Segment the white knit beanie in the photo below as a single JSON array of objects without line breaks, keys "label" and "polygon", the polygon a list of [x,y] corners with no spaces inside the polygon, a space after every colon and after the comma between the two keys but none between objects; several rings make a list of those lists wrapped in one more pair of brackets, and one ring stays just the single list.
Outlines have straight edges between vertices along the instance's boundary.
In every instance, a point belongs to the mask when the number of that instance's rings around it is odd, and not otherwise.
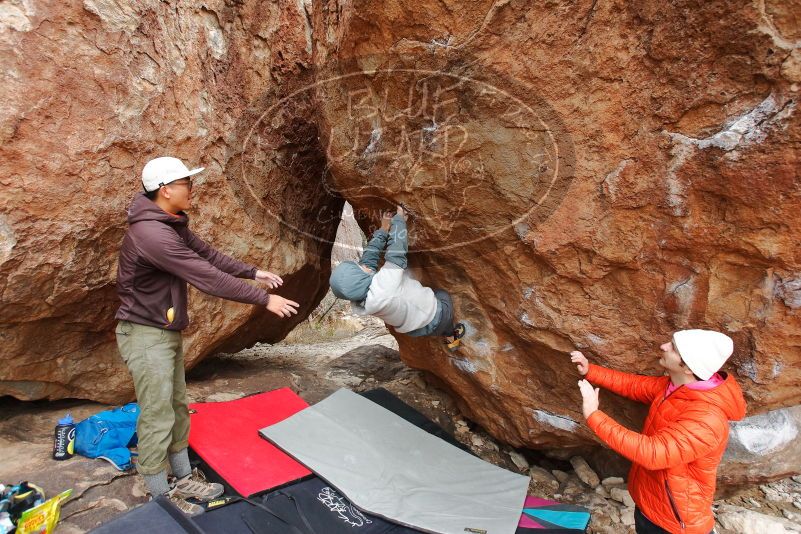
[{"label": "white knit beanie", "polygon": [[733,352],[733,340],[728,336],[716,331],[696,329],[678,331],[673,334],[673,344],[684,362],[696,376],[703,380],[707,380],[715,374],[724,364]]}]

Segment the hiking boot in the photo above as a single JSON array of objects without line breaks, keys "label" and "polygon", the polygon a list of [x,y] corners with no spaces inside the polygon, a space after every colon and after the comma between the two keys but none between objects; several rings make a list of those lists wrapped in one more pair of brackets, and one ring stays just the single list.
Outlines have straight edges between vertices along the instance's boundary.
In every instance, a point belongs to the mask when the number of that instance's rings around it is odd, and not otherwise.
[{"label": "hiking boot", "polygon": [[207,482],[205,476],[199,469],[195,468],[190,474],[180,479],[175,480],[171,493],[182,499],[193,498],[204,502],[212,500],[223,494],[224,488],[221,484],[215,483]]},{"label": "hiking boot", "polygon": [[204,508],[197,504],[191,503],[176,494],[176,490],[175,488],[166,494],[171,503],[187,516],[194,517],[204,512]]}]

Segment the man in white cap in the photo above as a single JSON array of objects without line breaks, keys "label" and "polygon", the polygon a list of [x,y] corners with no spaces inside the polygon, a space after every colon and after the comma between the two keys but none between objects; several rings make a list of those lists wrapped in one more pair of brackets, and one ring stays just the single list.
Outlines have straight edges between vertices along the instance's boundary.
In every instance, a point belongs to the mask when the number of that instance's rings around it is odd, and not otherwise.
[{"label": "man in white cap", "polygon": [[[632,466],[628,479],[628,489],[635,503],[635,527],[638,534],[666,533],[707,534],[713,531],[715,521],[712,510],[716,481],[716,471],[728,442],[729,421],[740,420],[745,416],[746,405],[741,389],[733,377],[719,370],[733,352],[733,341],[723,333],[707,330],[685,330],[674,333],[672,340],[661,345],[659,363],[666,377],[635,375],[590,364],[580,351],[571,352],[571,359],[585,379],[579,382],[583,403],[583,413],[590,428],[608,446],[631,461]],[[599,409],[599,389],[594,389],[591,383],[638,402],[651,404],[641,434],[625,428]]]},{"label": "man in white cap", "polygon": [[[234,259],[214,249],[189,230],[186,210],[191,207],[192,184],[190,178],[204,168],[190,170],[176,157],[159,157],[148,162],[142,172],[143,193],[137,194],[128,210],[128,228],[120,250],[117,281],[117,291],[122,302],[117,314],[116,336],[121,356],[131,372],[140,409],[137,428],[139,454],[137,468],[153,497],[165,493],[184,513],[195,515],[203,511],[202,507],[186,500],[192,497],[206,502],[217,497],[224,491],[221,485],[206,482],[201,472],[191,469],[187,453],[190,422],[186,392],[181,331],[189,325],[187,309],[187,282],[206,293],[226,299],[263,306],[281,318],[297,314],[297,303],[240,280],[254,279],[274,289],[284,282],[279,276]],[[176,479],[167,479],[168,466]]]}]

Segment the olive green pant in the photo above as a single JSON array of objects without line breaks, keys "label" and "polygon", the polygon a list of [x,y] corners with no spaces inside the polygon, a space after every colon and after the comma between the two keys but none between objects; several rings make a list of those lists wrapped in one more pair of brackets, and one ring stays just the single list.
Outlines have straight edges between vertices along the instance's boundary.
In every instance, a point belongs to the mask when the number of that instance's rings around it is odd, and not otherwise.
[{"label": "olive green pant", "polygon": [[180,451],[188,446],[190,422],[186,391],[181,333],[119,320],[115,331],[119,351],[132,376],[140,412],[137,423],[138,453],[137,471],[143,475],[156,474],[169,467],[168,454]]}]

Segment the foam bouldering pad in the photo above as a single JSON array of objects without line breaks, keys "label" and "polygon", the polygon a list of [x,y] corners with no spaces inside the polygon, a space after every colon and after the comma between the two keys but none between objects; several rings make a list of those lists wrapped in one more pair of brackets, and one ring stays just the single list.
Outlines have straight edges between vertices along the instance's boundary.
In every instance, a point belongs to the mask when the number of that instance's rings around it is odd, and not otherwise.
[{"label": "foam bouldering pad", "polygon": [[91,531],[94,534],[117,534],[121,533],[132,534],[205,534],[203,530],[198,527],[191,518],[187,517],[163,495],[149,502],[133,509]]},{"label": "foam bouldering pad", "polygon": [[401,417],[410,423],[423,430],[468,453],[473,454],[469,447],[455,439],[453,435],[448,432],[414,408],[384,388],[376,388],[359,394],[384,408]]},{"label": "foam bouldering pad", "polygon": [[281,422],[262,429],[260,433],[308,467],[362,511],[408,527],[445,534],[484,531],[500,534],[512,534],[516,531],[530,479],[483,461],[428,433],[368,399],[342,388],[322,401]]},{"label": "foam bouldering pad", "polygon": [[[320,478],[314,477],[269,493],[261,498],[263,506],[275,516],[268,521],[260,521],[274,528],[280,526],[274,518],[280,518],[288,530],[305,532],[332,534],[416,534],[420,531],[392,523],[381,518],[361,512],[342,495]],[[247,513],[257,517],[264,517],[264,510],[254,509]],[[259,523],[254,520],[251,524]]]},{"label": "foam bouldering pad", "polygon": [[312,474],[309,470],[281,450],[259,436],[259,429],[278,423],[308,407],[307,403],[287,387],[230,401],[220,402],[194,403],[190,405],[191,417],[189,444],[194,453],[241,496],[248,497],[298,480]]},{"label": "foam bouldering pad", "polygon": [[[518,524],[516,534],[567,534],[585,532],[590,520],[590,511],[583,507],[563,504],[555,501],[532,496],[528,496],[525,502],[523,513]],[[377,388],[360,394],[429,433],[467,452],[472,453],[468,447],[457,440],[440,426],[384,388]]]},{"label": "foam bouldering pad", "polygon": [[588,509],[580,506],[560,503],[555,501],[532,496],[528,496],[525,501],[521,518],[519,524],[517,534],[539,534],[552,533],[557,534],[580,533],[585,532],[590,520],[590,513]]}]

